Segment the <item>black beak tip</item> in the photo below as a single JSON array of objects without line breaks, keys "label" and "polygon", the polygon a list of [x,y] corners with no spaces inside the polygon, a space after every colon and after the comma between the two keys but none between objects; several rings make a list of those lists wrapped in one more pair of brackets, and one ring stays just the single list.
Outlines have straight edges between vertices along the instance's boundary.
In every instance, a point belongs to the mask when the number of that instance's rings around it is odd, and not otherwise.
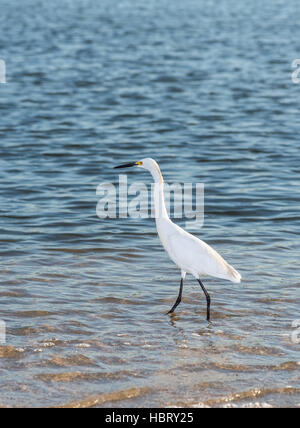
[{"label": "black beak tip", "polygon": [[114,169],[123,168],[135,166],[136,164],[134,161],[133,163],[129,163],[120,165],[114,167]]}]

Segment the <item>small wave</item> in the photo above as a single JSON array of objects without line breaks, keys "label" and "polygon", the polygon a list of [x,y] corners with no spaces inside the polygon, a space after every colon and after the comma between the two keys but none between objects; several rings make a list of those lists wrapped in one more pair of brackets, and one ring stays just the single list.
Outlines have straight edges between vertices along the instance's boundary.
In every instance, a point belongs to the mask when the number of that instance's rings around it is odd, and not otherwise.
[{"label": "small wave", "polygon": [[50,382],[56,383],[61,382],[65,383],[69,382],[78,381],[108,380],[119,380],[125,377],[138,377],[140,376],[138,372],[135,372],[123,370],[124,371],[112,372],[96,372],[98,371],[93,372],[73,371],[57,373],[41,373],[36,375],[35,378],[47,383]]},{"label": "small wave", "polygon": [[19,358],[23,356],[24,350],[25,349],[16,348],[12,346],[1,346],[0,349],[0,358]]},{"label": "small wave", "polygon": [[259,398],[265,397],[266,395],[275,394],[300,394],[300,388],[286,387],[281,388],[272,388],[252,389],[245,391],[239,392],[222,397],[208,400],[203,403],[208,406],[213,406],[221,404],[225,404],[229,403],[236,402],[248,399]]},{"label": "small wave", "polygon": [[16,312],[15,316],[26,318],[47,317],[53,315],[55,315],[55,313],[47,311],[39,310],[36,311],[22,311]]},{"label": "small wave", "polygon": [[99,406],[111,402],[128,400],[149,394],[152,391],[148,388],[132,388],[118,391],[110,393],[106,393],[98,395],[88,397],[84,399],[68,403],[63,405],[55,406],[57,408],[89,408]]},{"label": "small wave", "polygon": [[76,354],[78,355],[72,355],[64,357],[62,357],[58,355],[53,355],[51,359],[43,362],[42,365],[48,366],[51,365],[62,367],[84,366],[90,366],[95,365],[94,361],[90,358],[86,356],[81,354]]}]

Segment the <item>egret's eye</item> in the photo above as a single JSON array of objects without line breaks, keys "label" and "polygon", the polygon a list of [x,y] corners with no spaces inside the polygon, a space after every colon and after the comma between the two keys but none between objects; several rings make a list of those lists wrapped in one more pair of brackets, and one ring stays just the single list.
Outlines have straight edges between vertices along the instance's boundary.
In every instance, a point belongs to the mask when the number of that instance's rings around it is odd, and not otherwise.
[{"label": "egret's eye", "polygon": [[143,165],[143,162],[139,161],[135,163],[137,164],[135,165],[141,165],[139,166]]}]

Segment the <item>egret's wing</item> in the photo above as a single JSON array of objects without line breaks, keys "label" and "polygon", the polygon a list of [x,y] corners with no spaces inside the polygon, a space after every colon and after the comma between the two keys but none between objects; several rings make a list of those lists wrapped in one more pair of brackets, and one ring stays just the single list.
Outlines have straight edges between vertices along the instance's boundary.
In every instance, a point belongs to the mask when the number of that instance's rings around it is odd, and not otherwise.
[{"label": "egret's wing", "polygon": [[222,278],[228,279],[232,281],[239,282],[240,280],[240,275],[211,247],[203,241],[185,231],[178,227],[178,229],[168,237],[169,243],[169,252],[170,256],[181,268],[191,272],[194,274],[205,274]]}]

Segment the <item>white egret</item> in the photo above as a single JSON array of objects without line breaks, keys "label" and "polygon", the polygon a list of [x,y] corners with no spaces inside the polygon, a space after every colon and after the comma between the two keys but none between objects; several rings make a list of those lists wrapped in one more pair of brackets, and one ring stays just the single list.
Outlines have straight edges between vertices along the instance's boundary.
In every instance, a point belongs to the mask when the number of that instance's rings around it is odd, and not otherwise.
[{"label": "white egret", "polygon": [[210,307],[211,299],[200,278],[203,275],[207,275],[228,280],[237,283],[241,282],[241,275],[231,266],[211,247],[203,241],[184,230],[170,220],[165,206],[164,195],[164,181],[159,166],[156,161],[150,158],[146,158],[136,162],[120,165],[114,168],[137,167],[147,169],[151,174],[155,183],[154,198],[155,214],[157,231],[162,244],[171,259],[181,270],[181,278],[179,294],[175,303],[168,314],[172,314],[181,301],[183,286],[183,281],[187,273],[192,274],[198,281],[206,297],[207,305],[207,320],[210,321]]}]

